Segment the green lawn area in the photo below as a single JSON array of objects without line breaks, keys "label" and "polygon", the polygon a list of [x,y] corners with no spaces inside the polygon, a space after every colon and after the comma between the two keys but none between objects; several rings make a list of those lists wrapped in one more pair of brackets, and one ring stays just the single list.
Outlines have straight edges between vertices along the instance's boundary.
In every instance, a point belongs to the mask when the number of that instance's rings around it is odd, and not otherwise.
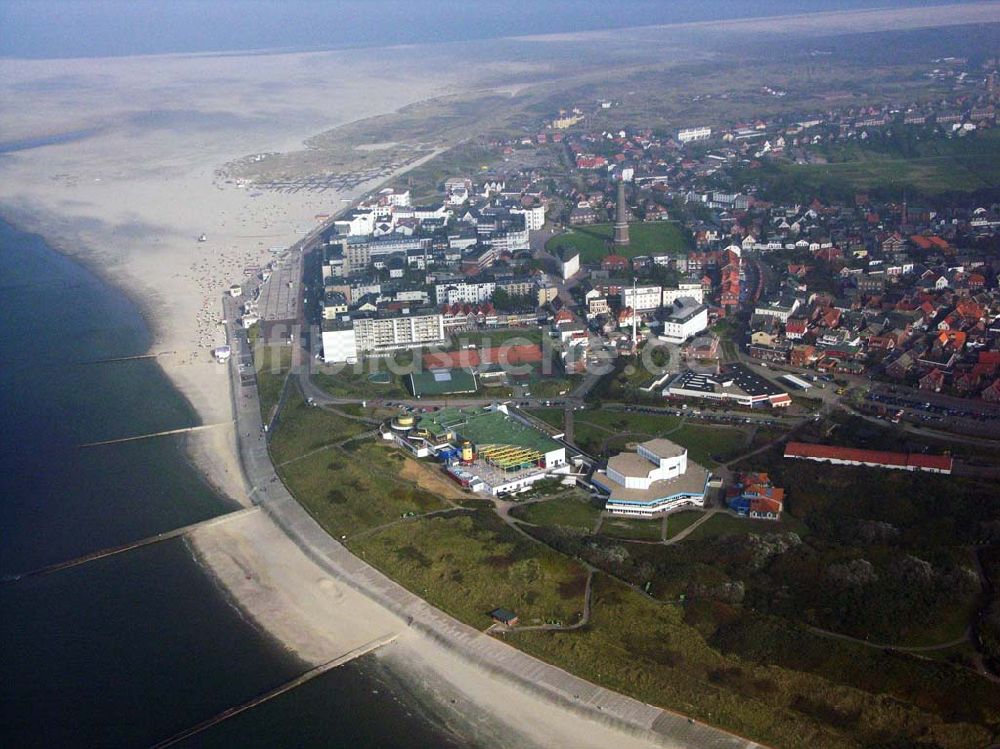
[{"label": "green lawn area", "polygon": [[364,423],[324,409],[307,405],[303,400],[296,384],[293,396],[291,391],[282,411],[276,428],[270,439],[269,446],[272,459],[277,466],[286,461],[303,455],[313,450],[340,442],[349,437],[374,428]]},{"label": "green lawn area", "polygon": [[335,407],[337,412],[348,415],[362,417],[371,419],[382,420],[396,416],[400,412],[394,407],[378,407],[370,405],[363,406],[359,403],[351,403],[349,404],[339,404]]},{"label": "green lawn area", "polygon": [[884,189],[889,188],[897,191],[906,188],[914,192],[933,195],[948,192],[964,192],[996,186],[1000,181],[1000,135],[994,130],[981,132],[975,137],[948,140],[938,139],[924,143],[916,156],[909,157],[881,152],[856,145],[840,147],[833,155],[838,160],[827,164],[782,165],[780,170],[783,177],[808,188]]},{"label": "green lawn area", "polygon": [[279,344],[268,345],[257,341],[254,347],[254,364],[257,372],[256,377],[260,404],[262,416],[265,423],[269,422],[273,411],[279,401],[287,374],[291,367],[293,350],[291,346]]},{"label": "green lawn area", "polygon": [[661,531],[662,523],[660,518],[645,520],[627,518],[607,517],[601,525],[600,534],[608,537],[652,541],[659,541],[661,537]]},{"label": "green lawn area", "polygon": [[681,511],[670,514],[667,518],[667,527],[666,538],[670,539],[689,527],[698,520],[704,516],[704,512],[696,511]]},{"label": "green lawn area", "polygon": [[588,410],[574,412],[574,442],[583,449],[593,454],[601,453],[602,445],[606,445],[608,453],[622,450],[628,442],[640,442],[653,437],[664,436],[671,438],[670,432],[680,424],[680,416],[627,412],[623,410]]},{"label": "green lawn area", "polygon": [[739,517],[728,513],[717,513],[690,533],[681,543],[690,540],[698,540],[730,534],[759,533],[782,533],[793,531],[801,536],[808,532],[807,526],[802,522],[791,517],[786,513],[781,521],[757,520]]},{"label": "green lawn area", "polygon": [[513,508],[511,515],[520,520],[537,525],[550,526],[556,525],[582,529],[588,531],[592,528],[601,511],[587,496],[574,492],[570,494],[559,496],[551,500],[523,505]]},{"label": "green lawn area", "polygon": [[427,518],[397,525],[347,542],[352,550],[413,592],[470,625],[482,629],[490,624],[488,612],[499,606],[515,610],[523,624],[557,621],[569,624],[578,620],[582,613],[587,572],[582,566],[542,545],[527,540],[500,520],[491,509],[478,509],[472,512]]},{"label": "green lawn area", "polygon": [[[332,372],[318,371],[311,376],[315,384],[334,397],[351,398],[410,398],[404,382],[406,375],[393,373],[390,369],[392,359],[380,358],[361,359],[356,365],[344,364]],[[401,354],[398,359],[399,367],[404,368],[410,366],[409,354]],[[379,382],[380,377],[384,378],[386,374],[390,377],[388,382]],[[371,379],[372,374],[376,375],[376,382]]]},{"label": "green lawn area", "polygon": [[290,491],[330,534],[339,537],[398,520],[407,512],[424,513],[449,507],[446,502],[413,482],[399,477],[408,459],[400,450],[378,444],[373,440],[352,443],[353,450],[334,448],[318,452],[280,467],[279,474]]},{"label": "green lawn area", "polygon": [[601,452],[601,446],[606,444],[608,452],[621,451],[628,442],[639,442],[655,437],[664,437],[688,449],[690,459],[709,468],[718,462],[711,456],[718,456],[726,459],[740,453],[746,443],[747,435],[741,430],[729,427],[718,427],[688,424],[682,424],[682,417],[666,414],[631,412],[617,409],[582,410],[574,413],[574,441],[584,450],[593,454]]},{"label": "green lawn area", "polygon": [[541,398],[548,398],[559,397],[566,394],[576,386],[576,382],[571,377],[549,376],[531,380],[528,384],[532,397]]},{"label": "green lawn area", "polygon": [[663,365],[654,358],[655,370],[649,371],[637,357],[623,357],[616,360],[615,369],[602,377],[598,384],[589,394],[588,401],[595,402],[607,401],[614,402],[655,404],[660,399],[658,393],[646,393],[639,388],[647,387],[663,375]]},{"label": "green lawn area", "polygon": [[547,423],[560,430],[564,429],[564,421],[565,411],[560,408],[541,408],[539,409],[526,409],[527,413]]},{"label": "green lawn area", "polygon": [[[693,247],[686,232],[673,222],[645,222],[629,224],[630,243],[627,247],[617,248],[613,252],[628,257],[656,253],[672,252],[677,253],[686,252]],[[581,252],[581,263],[599,263],[601,259],[610,253],[608,247],[613,235],[613,224],[595,224],[594,225],[577,227],[550,239],[545,248],[551,252],[565,246],[573,246]]]},{"label": "green lawn area", "polygon": [[[720,462],[724,462],[742,452],[747,440],[747,435],[744,431],[730,427],[717,427],[686,424],[678,430],[667,435],[668,439],[688,449],[689,459],[709,468]],[[715,460],[713,456],[721,457],[721,461]]]},{"label": "green lawn area", "polygon": [[[892,735],[908,746],[931,729],[939,746],[972,747],[992,741],[991,732],[973,721],[996,726],[1000,689],[973,674],[950,666],[804,635],[807,641],[792,643],[764,625],[760,635],[748,638],[728,656],[707,641],[719,621],[738,617],[736,610],[710,613],[706,627],[697,608],[657,604],[613,579],[600,574],[595,577],[590,625],[575,632],[525,632],[508,635],[506,640],[528,652],[597,683],[649,703],[669,708],[772,746],[844,748],[876,744],[879,736]],[[961,688],[969,695],[968,705],[954,695]],[[822,672],[819,676],[806,672],[807,667]],[[861,683],[861,689],[844,684]],[[758,649],[744,656],[742,650]],[[701,608],[712,612],[710,603]]]}]

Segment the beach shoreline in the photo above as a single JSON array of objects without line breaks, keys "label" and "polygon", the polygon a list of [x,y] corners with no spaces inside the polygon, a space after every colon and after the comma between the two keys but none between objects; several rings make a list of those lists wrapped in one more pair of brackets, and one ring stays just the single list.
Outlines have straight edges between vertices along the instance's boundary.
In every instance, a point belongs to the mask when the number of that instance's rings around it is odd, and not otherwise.
[{"label": "beach shoreline", "polygon": [[[311,214],[339,212],[342,198],[353,199],[376,185],[364,184],[349,193],[289,197],[266,192],[251,199],[246,191],[215,184],[214,168],[253,149],[215,150],[207,157],[212,165],[177,170],[166,179],[123,171],[90,171],[108,152],[125,145],[123,137],[108,132],[95,140],[44,147],[53,172],[64,176],[65,164],[82,170],[70,179],[57,176],[54,190],[43,175],[30,175],[30,158],[7,159],[6,171],[32,188],[12,202],[0,188],[0,214],[22,229],[41,235],[59,252],[83,264],[127,295],[141,312],[152,334],[151,353],[171,352],[156,361],[204,424],[232,422],[235,403],[227,369],[211,358],[211,348],[226,341],[220,301],[229,284],[240,282],[242,266],[266,262],[270,244],[290,245],[315,224]],[[450,664],[465,675],[457,681],[434,660],[409,668],[439,644],[411,629],[403,618],[324,569],[263,512],[195,531],[187,540],[190,551],[221,592],[279,646],[307,666],[320,665],[381,637],[395,637],[393,644],[375,655],[408,685],[420,685],[420,691],[448,714],[448,721],[457,728],[472,716],[473,727],[497,737],[517,735],[522,746],[546,746],[574,735],[581,747],[602,746],[611,740],[629,749],[652,745],[618,726],[581,717],[581,711],[557,707],[452,652]],[[236,428],[219,428],[186,436],[187,453],[206,480],[237,505],[250,506],[251,487],[239,457]],[[531,715],[534,728],[512,727]],[[79,164],[79,151],[87,152],[89,166]],[[494,698],[497,688],[507,697],[498,705]],[[206,244],[196,240],[202,230],[210,237]],[[241,242],[257,246],[241,250]],[[59,213],[61,203],[71,210]]]},{"label": "beach shoreline", "polygon": [[[152,98],[137,105],[146,107],[169,86],[169,75],[197,76],[200,65],[209,65],[219,82],[211,91],[222,98],[212,111],[183,114],[193,129],[181,140],[169,125],[155,123],[142,130],[127,125],[81,140],[3,156],[0,165],[9,187],[0,188],[0,215],[19,228],[42,235],[50,245],[121,290],[137,305],[152,334],[151,353],[170,352],[156,362],[205,425],[233,421],[236,402],[227,367],[214,363],[210,349],[225,342],[220,300],[227,285],[241,282],[242,270],[268,261],[270,246],[290,245],[315,225],[316,215],[337,213],[341,205],[375,186],[369,182],[351,191],[296,196],[219,185],[214,170],[230,160],[276,147],[299,148],[310,134],[399,108],[434,95],[434,89],[401,79],[386,92],[352,82],[350,119],[308,90],[308,76],[276,97],[266,127],[246,113],[248,93],[224,95],[226,76],[239,75],[239,54],[227,56],[173,56],[145,61],[168,69],[154,82]],[[450,616],[408,598],[396,608],[380,603],[379,596],[356,579],[387,583],[355,565],[335,572],[277,523],[269,512],[260,512],[194,532],[187,542],[200,566],[235,605],[306,666],[321,664],[383,636],[396,639],[373,656],[434,697],[438,709],[457,724],[469,720],[489,737],[517,738],[516,745],[547,746],[572,743],[581,747],[696,746],[651,729],[661,712],[673,731],[682,719],[653,707],[627,704],[642,714],[634,725],[600,714],[598,705],[573,705],[572,694],[538,688],[499,669],[485,667],[476,652],[509,649],[518,665],[532,662],[548,676],[558,670],[485,635],[475,636],[460,624],[453,643],[433,629],[413,626],[406,607],[445,625]],[[255,488],[240,457],[238,429],[217,429],[188,435],[186,452],[207,482],[235,504],[249,508]],[[140,90],[142,75],[125,69],[126,64],[90,59],[81,62],[99,92],[125,118],[135,108],[119,93],[100,88],[102,75]],[[260,57],[274,67],[262,87],[288,74],[302,74],[296,65],[327,53]],[[289,131],[276,122],[295,106],[315,110]],[[45,81],[60,67],[49,62],[14,66],[37,71],[32,80]],[[58,108],[54,103],[20,122],[15,130],[27,131]],[[750,741],[719,732],[720,746],[751,746]],[[594,31],[531,41],[577,41]],[[196,86],[175,95],[178,107],[201,90]],[[197,123],[209,120],[228,124],[200,132]],[[88,122],[70,117],[61,129]],[[970,8],[994,10],[998,5],[981,3]],[[752,19],[755,24],[773,23],[775,19]],[[610,699],[605,689],[594,700]]]}]

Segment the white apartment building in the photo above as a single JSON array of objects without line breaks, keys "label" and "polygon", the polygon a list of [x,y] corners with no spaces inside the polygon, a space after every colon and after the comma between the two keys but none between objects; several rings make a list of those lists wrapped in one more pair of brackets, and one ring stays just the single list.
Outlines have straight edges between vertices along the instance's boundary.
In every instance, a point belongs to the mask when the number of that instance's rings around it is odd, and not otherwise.
[{"label": "white apartment building", "polygon": [[580,271],[580,253],[574,249],[569,247],[560,248],[557,254],[557,260],[559,264],[561,278],[565,281]]},{"label": "white apartment building", "polygon": [[497,254],[504,252],[513,252],[530,249],[528,228],[522,230],[511,230],[499,232],[492,234],[488,240]]},{"label": "white apartment building", "polygon": [[512,296],[522,296],[533,295],[537,287],[537,282],[533,279],[512,279],[510,280],[503,280],[496,283],[496,288],[502,290]]},{"label": "white apartment building", "polygon": [[357,209],[347,214],[344,218],[335,221],[334,226],[338,234],[350,236],[366,236],[371,235],[374,231],[376,220],[377,220],[376,213],[373,209]]},{"label": "white apartment building", "polygon": [[662,306],[667,307],[672,305],[678,299],[682,297],[688,297],[693,299],[700,303],[704,303],[704,292],[700,282],[685,282],[680,284],[675,288],[664,288],[662,296]]},{"label": "white apartment building", "polygon": [[659,308],[662,303],[662,287],[658,286],[638,286],[634,288],[630,287],[623,288],[621,294],[621,304],[622,308],[630,307],[635,311],[640,312],[653,310]]},{"label": "white apartment building", "polygon": [[409,190],[404,188],[384,188],[379,193],[380,198],[384,200],[389,206],[407,207],[411,205],[411,195]]},{"label": "white apartment building", "polygon": [[544,205],[540,204],[527,208],[514,208],[510,209],[510,214],[520,215],[524,215],[525,226],[528,231],[535,231],[539,230],[543,227],[545,222],[546,210]]},{"label": "white apartment building", "polygon": [[711,127],[697,127],[693,128],[688,128],[679,130],[677,136],[678,141],[685,143],[707,139],[711,137],[712,131]]},{"label": "white apartment building", "polygon": [[689,297],[682,297],[673,302],[671,314],[664,320],[661,338],[670,343],[680,344],[708,327],[708,307]]},{"label": "white apartment building", "polygon": [[754,310],[754,315],[775,317],[784,324],[793,315],[800,305],[800,300],[794,297],[789,299],[778,299],[763,303],[757,305]]},{"label": "white apartment building", "polygon": [[497,286],[494,281],[468,282],[460,280],[453,280],[439,283],[435,285],[435,300],[438,305],[462,303],[477,304],[490,300],[494,294]]},{"label": "white apartment building", "polygon": [[588,312],[587,314],[588,318],[597,316],[610,314],[610,307],[606,297],[598,296],[588,298]]},{"label": "white apartment building", "polygon": [[414,311],[404,310],[399,314],[372,314],[354,317],[344,317],[322,332],[323,362],[352,362],[364,355],[378,355],[426,345],[443,343],[446,338],[442,314],[424,309]]}]

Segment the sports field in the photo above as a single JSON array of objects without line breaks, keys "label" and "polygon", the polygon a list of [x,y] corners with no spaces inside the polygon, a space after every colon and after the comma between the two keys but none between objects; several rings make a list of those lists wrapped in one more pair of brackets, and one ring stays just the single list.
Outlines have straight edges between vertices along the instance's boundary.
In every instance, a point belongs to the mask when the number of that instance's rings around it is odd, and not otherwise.
[{"label": "sports field", "polygon": [[[659,222],[635,223],[629,225],[630,243],[627,247],[614,248],[614,253],[628,257],[668,252],[683,253],[693,248],[690,239],[676,223],[664,221]],[[613,224],[593,224],[595,225],[577,227],[565,233],[554,237],[545,245],[550,252],[562,247],[574,247],[581,252],[581,263],[599,263],[601,259],[612,252],[609,248],[613,234]]]}]

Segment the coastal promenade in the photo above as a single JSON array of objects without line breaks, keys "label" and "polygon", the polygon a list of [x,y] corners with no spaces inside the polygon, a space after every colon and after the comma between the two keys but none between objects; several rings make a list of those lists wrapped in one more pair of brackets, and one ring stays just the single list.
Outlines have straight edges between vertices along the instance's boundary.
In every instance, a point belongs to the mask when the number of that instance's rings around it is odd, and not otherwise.
[{"label": "coastal promenade", "polygon": [[[255,385],[242,385],[238,364],[240,357],[235,354],[228,363],[240,457],[250,490],[250,497],[318,567],[400,618],[410,628],[430,638],[486,672],[490,677],[505,679],[532,694],[592,719],[624,730],[655,745],[698,748],[756,747],[753,742],[611,691],[534,658],[445,614],[362,561],[327,533],[291,495],[276,474],[268,452]],[[242,343],[234,337],[231,300],[225,300],[228,339],[234,347]]]}]

